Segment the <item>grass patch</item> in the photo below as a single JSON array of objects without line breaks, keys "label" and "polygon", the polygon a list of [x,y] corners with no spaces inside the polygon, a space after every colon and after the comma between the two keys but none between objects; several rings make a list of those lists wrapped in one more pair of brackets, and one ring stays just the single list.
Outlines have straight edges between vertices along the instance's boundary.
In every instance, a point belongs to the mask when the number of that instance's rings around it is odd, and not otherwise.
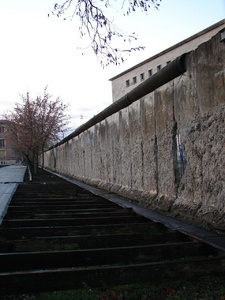
[{"label": "grass patch", "polygon": [[39,293],[40,294],[24,295],[9,296],[3,299],[6,300],[161,300],[165,299],[170,300],[174,299],[181,300],[225,300],[225,276],[221,277],[212,276],[206,277],[193,281],[182,280],[170,281],[165,281],[157,283],[134,284],[130,285],[117,286],[109,288],[97,288],[93,289],[89,288],[59,292]]}]

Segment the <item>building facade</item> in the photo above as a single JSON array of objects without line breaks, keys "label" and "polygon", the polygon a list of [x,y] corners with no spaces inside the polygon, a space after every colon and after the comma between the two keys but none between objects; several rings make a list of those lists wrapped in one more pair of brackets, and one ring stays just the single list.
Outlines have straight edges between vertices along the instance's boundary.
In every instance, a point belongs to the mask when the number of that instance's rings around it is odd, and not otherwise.
[{"label": "building facade", "polygon": [[195,49],[201,44],[211,39],[217,33],[224,28],[225,24],[225,19],[224,19],[217,23],[216,23],[209,27],[184,40],[165,50],[147,59],[119,74],[110,79],[112,86],[112,97],[114,103],[116,101],[129,92],[139,84],[157,72],[171,61],[184,53],[190,52]]},{"label": "building facade", "polygon": [[17,160],[17,156],[16,152],[13,147],[13,141],[12,136],[8,128],[6,120],[0,120],[0,165],[8,165],[15,164]]}]

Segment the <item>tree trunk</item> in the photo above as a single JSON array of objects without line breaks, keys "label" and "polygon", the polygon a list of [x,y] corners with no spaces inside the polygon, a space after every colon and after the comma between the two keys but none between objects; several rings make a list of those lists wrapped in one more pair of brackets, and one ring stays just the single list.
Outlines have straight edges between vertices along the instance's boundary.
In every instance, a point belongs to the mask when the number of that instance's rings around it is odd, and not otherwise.
[{"label": "tree trunk", "polygon": [[41,161],[42,163],[41,164],[42,170],[44,167],[44,147],[42,147],[41,156],[42,154]]},{"label": "tree trunk", "polygon": [[33,162],[34,174],[37,174],[38,168],[38,155],[37,151],[34,150],[33,153]]}]

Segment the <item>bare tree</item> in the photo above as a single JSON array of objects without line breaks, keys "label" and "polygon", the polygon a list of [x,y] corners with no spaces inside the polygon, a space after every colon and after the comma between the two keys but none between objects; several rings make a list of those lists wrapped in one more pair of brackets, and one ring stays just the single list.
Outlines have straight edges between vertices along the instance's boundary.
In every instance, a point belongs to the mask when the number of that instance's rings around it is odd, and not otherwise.
[{"label": "bare tree", "polygon": [[[36,99],[32,100],[28,91],[25,95],[21,95],[22,100],[22,104],[16,103],[13,111],[6,113],[4,117],[8,122],[8,126],[14,137],[14,148],[18,150],[27,160],[30,165],[34,168],[35,173],[37,172],[38,162],[38,155],[44,152],[45,148],[48,147],[53,143],[59,140],[58,133],[63,132],[68,124],[69,117],[65,113],[68,105],[64,104],[59,98],[52,100],[46,86],[43,96],[37,96]],[[42,161],[42,168],[44,164],[44,161]]]},{"label": "bare tree", "polygon": [[[90,0],[61,0],[62,4],[55,3],[52,15],[63,16],[64,19],[78,17],[80,26],[79,25],[79,30],[81,37],[88,36],[90,42],[90,46],[96,55],[100,60],[102,67],[112,64],[118,65],[124,62],[124,54],[136,51],[142,50],[146,47],[142,46],[121,48],[114,46],[113,42],[119,40],[123,42],[122,44],[125,45],[131,44],[132,41],[137,40],[135,33],[129,34],[124,34],[124,32],[118,29],[112,20],[107,15],[104,11],[108,11],[112,6],[110,0],[102,0],[98,1]],[[121,3],[121,10],[123,14],[128,16],[133,12],[140,10],[147,13],[151,6],[158,9],[160,0],[123,0]],[[65,14],[71,11],[69,17]]]}]

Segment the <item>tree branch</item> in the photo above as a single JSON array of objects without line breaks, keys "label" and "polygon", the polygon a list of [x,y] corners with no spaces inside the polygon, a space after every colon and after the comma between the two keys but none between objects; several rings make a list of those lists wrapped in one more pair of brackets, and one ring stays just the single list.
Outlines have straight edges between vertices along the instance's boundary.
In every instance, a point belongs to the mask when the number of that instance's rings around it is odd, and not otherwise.
[{"label": "tree branch", "polygon": [[[124,54],[145,49],[144,46],[131,47],[127,45],[137,40],[134,34],[126,34],[115,26],[114,22],[109,19],[104,11],[101,7],[104,3],[104,9],[110,9],[110,0],[99,1],[89,0],[64,0],[62,4],[55,3],[52,13],[53,15],[57,15],[59,17],[63,16],[66,21],[65,13],[71,9],[72,9],[72,13],[69,18],[73,19],[75,16],[79,18],[80,25],[78,29],[82,38],[88,36],[90,43],[87,48],[91,47],[93,51],[100,61],[102,68],[111,64],[119,65],[125,61]],[[122,4],[122,9],[125,10],[124,15],[129,15],[139,9],[144,12],[148,12],[151,7],[158,9],[160,4],[161,0],[124,0]],[[113,46],[118,40],[122,40],[122,45],[126,44],[127,46],[123,48],[119,48],[118,46]],[[98,2],[98,5],[93,4]],[[125,9],[125,3],[127,6]]]}]

